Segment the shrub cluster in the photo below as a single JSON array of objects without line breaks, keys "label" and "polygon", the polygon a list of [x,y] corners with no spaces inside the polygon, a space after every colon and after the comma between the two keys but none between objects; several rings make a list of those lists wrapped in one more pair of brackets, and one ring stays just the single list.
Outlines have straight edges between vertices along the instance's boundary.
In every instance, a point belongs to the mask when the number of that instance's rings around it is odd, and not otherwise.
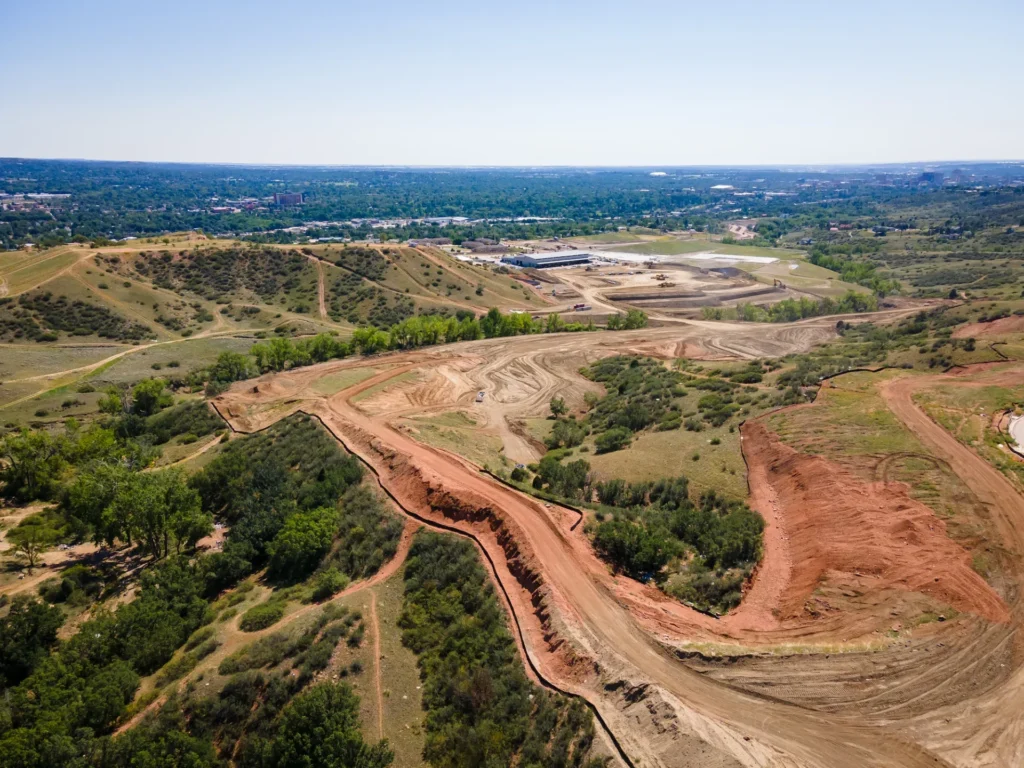
[{"label": "shrub cluster", "polygon": [[423,688],[426,737],[424,760],[434,765],[471,766],[523,765],[544,768],[603,765],[603,761],[586,759],[595,733],[591,713],[579,702],[533,686],[526,677],[502,609],[471,543],[445,534],[421,533],[414,540],[405,571],[405,597],[399,624],[403,631],[403,642],[417,654]]},{"label": "shrub cluster", "polygon": [[183,251],[173,254],[168,251],[142,253],[134,262],[135,269],[142,275],[151,279],[156,286],[175,291],[188,291],[209,300],[216,300],[244,291],[251,291],[266,301],[273,300],[282,294],[304,289],[306,300],[315,301],[316,270],[305,257],[293,251],[284,251],[267,247],[253,245],[243,248],[238,247]]},{"label": "shrub cluster", "polygon": [[687,577],[671,579],[672,592],[706,610],[725,611],[739,603],[741,585],[761,556],[764,520],[744,504],[726,500],[709,491],[695,503],[689,498],[687,479],[680,477],[651,483],[626,484],[621,479],[597,484],[596,491],[601,503],[614,510],[596,525],[594,541],[597,552],[616,567],[634,578],[657,581],[664,586],[669,575],[665,569],[674,560],[688,560]]},{"label": "shrub cluster", "polygon": [[33,291],[16,298],[0,298],[0,339],[9,340],[57,341],[59,332],[74,336],[97,335],[101,337],[119,341],[140,341],[154,336],[149,327],[128,319],[104,306],[64,296],[54,296],[50,291]]}]

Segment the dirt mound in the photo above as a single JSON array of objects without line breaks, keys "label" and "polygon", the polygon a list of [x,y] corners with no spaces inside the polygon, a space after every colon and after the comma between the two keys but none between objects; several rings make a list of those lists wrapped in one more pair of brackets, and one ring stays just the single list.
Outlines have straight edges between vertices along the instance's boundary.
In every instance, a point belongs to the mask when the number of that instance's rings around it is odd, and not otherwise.
[{"label": "dirt mound", "polygon": [[856,476],[824,458],[802,454],[781,443],[760,423],[750,422],[743,429],[745,455],[750,463],[765,468],[767,480],[777,498],[791,567],[776,613],[782,620],[803,618],[807,601],[826,579],[855,580],[873,590],[897,589],[923,593],[953,607],[996,622],[1007,622],[1010,614],[1001,599],[971,567],[969,553],[947,537],[945,524],[927,507],[909,496],[903,483],[865,483]]},{"label": "dirt mound", "polygon": [[1013,315],[1015,316],[1004,317],[993,321],[974,323],[959,327],[952,334],[953,338],[965,338],[993,336],[1024,332],[1024,316]]}]

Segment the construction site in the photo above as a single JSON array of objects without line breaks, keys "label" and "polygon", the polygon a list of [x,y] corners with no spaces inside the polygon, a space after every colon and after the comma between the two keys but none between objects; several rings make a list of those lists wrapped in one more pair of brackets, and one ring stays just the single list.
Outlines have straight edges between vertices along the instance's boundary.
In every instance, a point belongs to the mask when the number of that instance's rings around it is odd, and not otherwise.
[{"label": "construction site", "polygon": [[[215,400],[216,408],[238,433],[256,431],[296,411],[315,415],[344,447],[364,461],[395,506],[413,522],[470,537],[482,553],[507,609],[528,671],[539,683],[583,697],[599,715],[608,754],[622,765],[641,766],[976,766],[1021,764],[1024,668],[1017,630],[1024,615],[1019,588],[1024,537],[1024,497],[1014,482],[934,423],[917,403],[921,395],[955,378],[958,383],[1021,380],[1019,363],[986,364],[945,374],[835,378],[813,403],[779,410],[743,423],[740,442],[750,504],[766,520],[763,557],[738,609],[719,619],[694,611],[653,587],[613,573],[595,554],[577,510],[537,500],[495,479],[482,458],[468,458],[465,439],[443,446],[423,432],[430,419],[460,417],[467,434],[514,462],[532,462],[544,449],[523,425],[543,416],[554,394],[576,409],[596,385],[578,374],[582,365],[618,353],[726,362],[804,352],[834,336],[834,317],[787,324],[672,323],[639,331],[483,341],[377,357],[364,375],[365,360],[329,363],[243,382]],[[813,448],[844,402],[846,387],[870,400],[912,449],[892,454]],[[940,490],[950,488],[961,506],[954,519],[923,503],[909,471],[924,460]],[[992,556],[987,579],[976,568],[979,546]],[[683,275],[665,268],[647,278],[656,284]],[[883,324],[907,315],[908,309],[872,317]],[[580,294],[597,304],[601,299],[580,279]],[[318,382],[358,380],[333,391]]]}]

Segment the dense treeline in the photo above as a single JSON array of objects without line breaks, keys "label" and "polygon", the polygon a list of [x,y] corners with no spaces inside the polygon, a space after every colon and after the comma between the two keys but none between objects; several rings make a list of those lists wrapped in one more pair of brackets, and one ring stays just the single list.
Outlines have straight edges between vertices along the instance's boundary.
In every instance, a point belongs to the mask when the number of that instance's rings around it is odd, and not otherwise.
[{"label": "dense treeline", "polygon": [[[203,621],[208,603],[202,597],[203,581],[198,568],[184,559],[174,558],[142,573],[136,598],[113,613],[102,612],[84,623],[70,640],[58,644],[50,654],[37,659],[27,676],[16,685],[7,689],[0,703],[0,763],[11,768],[48,768],[52,766],[86,766],[98,764],[103,752],[104,735],[109,733],[134,695],[141,676],[156,671]],[[48,607],[43,610],[59,613],[60,608]]]},{"label": "dense treeline", "polygon": [[161,768],[218,768],[232,764],[242,768],[289,768],[300,765],[309,768],[385,768],[393,762],[393,753],[385,741],[367,744],[359,729],[359,699],[347,683],[324,682],[304,687],[306,678],[245,673],[232,676],[217,696],[172,699],[154,715],[107,744],[94,764],[101,768],[134,768],[140,764]]},{"label": "dense treeline", "polygon": [[[256,366],[261,372],[274,371],[321,362],[358,353],[369,355],[391,350],[398,350],[480,339],[542,333],[595,331],[593,323],[565,323],[559,314],[550,314],[543,320],[535,320],[527,313],[504,314],[495,307],[479,320],[470,313],[462,311],[455,316],[421,315],[410,317],[384,330],[371,326],[357,328],[349,341],[342,341],[329,334],[321,334],[309,339],[293,340],[281,337],[254,344],[250,353],[255,359]],[[632,317],[633,327],[642,327],[639,323],[646,323],[646,316],[640,312]]]},{"label": "dense treeline", "polygon": [[838,299],[827,297],[817,300],[806,297],[798,299],[788,299],[766,306],[751,304],[738,304],[735,311],[737,319],[752,322],[792,322],[806,318],[836,314],[848,314],[878,311],[878,300],[875,295],[860,293],[850,290]]},{"label": "dense treeline", "polygon": [[0,761],[11,768],[164,766],[223,767],[231,757],[240,768],[292,767],[301,755],[305,765],[329,768],[339,765],[381,768],[390,764],[393,756],[386,743],[366,744],[359,731],[358,700],[347,684],[327,682],[309,686],[315,672],[325,666],[335,645],[353,629],[353,618],[328,608],[281,656],[263,660],[271,666],[294,657],[294,672],[289,661],[282,676],[251,672],[232,674],[218,694],[177,696],[124,735],[110,739],[109,734],[135,693],[140,678],[162,668],[180,646],[195,649],[180,659],[188,661],[213,649],[202,628],[215,613],[205,596],[205,562],[175,558],[142,573],[137,597],[111,614],[103,612],[84,623],[69,641],[55,641],[62,618],[60,610],[22,597],[0,625],[0,646],[4,651],[3,671],[8,686],[0,703]]},{"label": "dense treeline", "polygon": [[[117,738],[105,743],[97,765],[101,768],[137,765],[141,755],[164,761],[151,764],[171,768],[186,765],[192,768],[220,768],[231,764],[243,768],[288,768],[297,764],[315,768],[334,768],[341,765],[357,768],[386,768],[394,759],[386,740],[373,744],[364,741],[359,727],[359,699],[345,682],[314,682],[316,673],[326,669],[339,642],[347,637],[350,643],[363,630],[358,616],[335,604],[329,604],[299,632],[278,632],[241,648],[219,664],[218,672],[227,678],[220,690],[212,694],[194,686],[173,694],[160,709]],[[205,628],[195,632],[184,648],[195,648],[179,659],[185,662],[204,648]],[[358,673],[359,668],[344,668],[342,674]]]},{"label": "dense treeline", "polygon": [[586,759],[594,734],[592,716],[581,702],[551,693],[531,684],[527,679],[502,608],[472,544],[449,535],[434,533],[417,534],[405,568],[405,600],[399,624],[403,630],[403,642],[417,654],[423,688],[423,705],[426,711],[424,759],[432,765],[458,768],[517,765],[526,768],[561,768],[604,765],[604,761]]},{"label": "dense treeline", "polygon": [[[99,404],[106,416],[86,429],[69,419],[62,431],[23,430],[5,435],[0,441],[0,495],[20,502],[47,501],[58,503],[59,516],[43,514],[28,517],[11,534],[17,550],[33,567],[41,552],[59,541],[79,541],[87,539],[110,545],[118,541],[137,545],[154,558],[189,549],[213,527],[211,517],[202,511],[199,498],[181,473],[172,470],[142,473],[160,454],[153,446],[181,427],[211,432],[220,422],[200,403],[202,415],[197,417],[193,403],[169,408],[171,398],[162,379],[143,380],[132,388],[111,389]],[[183,408],[193,413],[183,418]]]},{"label": "dense treeline", "polygon": [[[377,498],[358,486],[364,472],[357,459],[344,453],[313,418],[300,414],[280,421],[268,430],[229,443],[221,454],[190,481],[202,499],[202,508],[231,525],[222,551],[209,555],[211,585],[226,587],[265,565],[271,565],[271,575],[283,581],[294,581],[309,576],[334,542],[336,547],[324,569],[334,568],[349,578],[369,576],[394,554],[401,531],[401,520],[388,513]],[[359,535],[345,535],[359,528]]]}]

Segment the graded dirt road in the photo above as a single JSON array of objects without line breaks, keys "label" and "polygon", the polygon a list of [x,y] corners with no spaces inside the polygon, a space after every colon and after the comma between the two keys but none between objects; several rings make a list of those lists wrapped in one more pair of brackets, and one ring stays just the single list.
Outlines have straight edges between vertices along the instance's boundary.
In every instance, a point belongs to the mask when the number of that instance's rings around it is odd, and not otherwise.
[{"label": "graded dirt road", "polygon": [[[371,362],[348,359],[241,383],[217,400],[218,408],[240,432],[262,428],[296,410],[316,414],[340,441],[374,470],[381,484],[404,511],[426,523],[472,537],[484,551],[519,632],[522,649],[542,679],[583,696],[595,706],[635,766],[819,766],[823,768],[875,766],[1016,765],[1020,740],[1019,663],[1012,650],[1018,619],[1016,601],[1009,622],[998,598],[978,598],[967,571],[951,583],[964,591],[964,607],[988,618],[968,619],[947,644],[928,634],[872,655],[815,653],[809,657],[748,656],[724,671],[709,660],[678,658],[671,649],[696,642],[757,646],[763,621],[742,621],[753,612],[764,618],[783,604],[793,559],[776,561],[786,529],[769,532],[767,560],[754,584],[775,583],[731,617],[717,622],[628,579],[615,579],[595,556],[573,514],[539,502],[490,479],[463,458],[421,444],[391,423],[396,413],[445,408],[468,402],[489,383],[508,405],[500,417],[544,403],[554,391],[579,394],[587,384],[576,372],[582,361],[623,351],[675,354],[683,348],[710,356],[767,356],[805,349],[831,334],[831,320],[782,326],[703,324],[621,333],[558,335],[475,342],[384,356],[371,361],[379,373],[329,397],[316,393],[310,386],[325,375]],[[404,382],[395,395],[383,390],[392,379],[412,371],[439,385],[431,393]],[[1024,512],[1007,502],[1004,514],[1024,532]],[[894,412],[914,430],[915,414],[894,405]],[[923,536],[928,526],[924,511],[912,510],[919,531]],[[776,502],[781,517],[790,492],[780,486]],[[923,551],[953,552],[938,538]],[[970,658],[976,653],[985,667],[971,670]],[[947,720],[967,706],[955,728]],[[1021,551],[1017,533],[1006,546]],[[892,579],[900,580],[899,562],[893,562]],[[819,639],[810,628],[806,641]]]},{"label": "graded dirt road", "polygon": [[[1021,558],[1024,553],[1024,498],[1008,478],[932,420],[913,401],[914,394],[938,383],[951,383],[963,378],[963,369],[946,374],[893,380],[881,389],[888,408],[929,448],[933,455],[947,462],[990,512],[1004,548],[1009,570],[1020,576],[1022,572]],[[931,719],[941,724],[941,745],[962,765],[1024,765],[1024,666],[1017,665],[1006,682],[971,703],[969,708],[950,706],[931,714]],[[1024,595],[1017,585],[1010,606],[1013,616],[1012,626],[972,649],[977,657],[1004,644],[1014,644],[1019,654],[1021,641],[1018,630],[1024,623]],[[1009,381],[1018,382],[1024,380],[1024,367],[1011,364],[991,367]]]}]

